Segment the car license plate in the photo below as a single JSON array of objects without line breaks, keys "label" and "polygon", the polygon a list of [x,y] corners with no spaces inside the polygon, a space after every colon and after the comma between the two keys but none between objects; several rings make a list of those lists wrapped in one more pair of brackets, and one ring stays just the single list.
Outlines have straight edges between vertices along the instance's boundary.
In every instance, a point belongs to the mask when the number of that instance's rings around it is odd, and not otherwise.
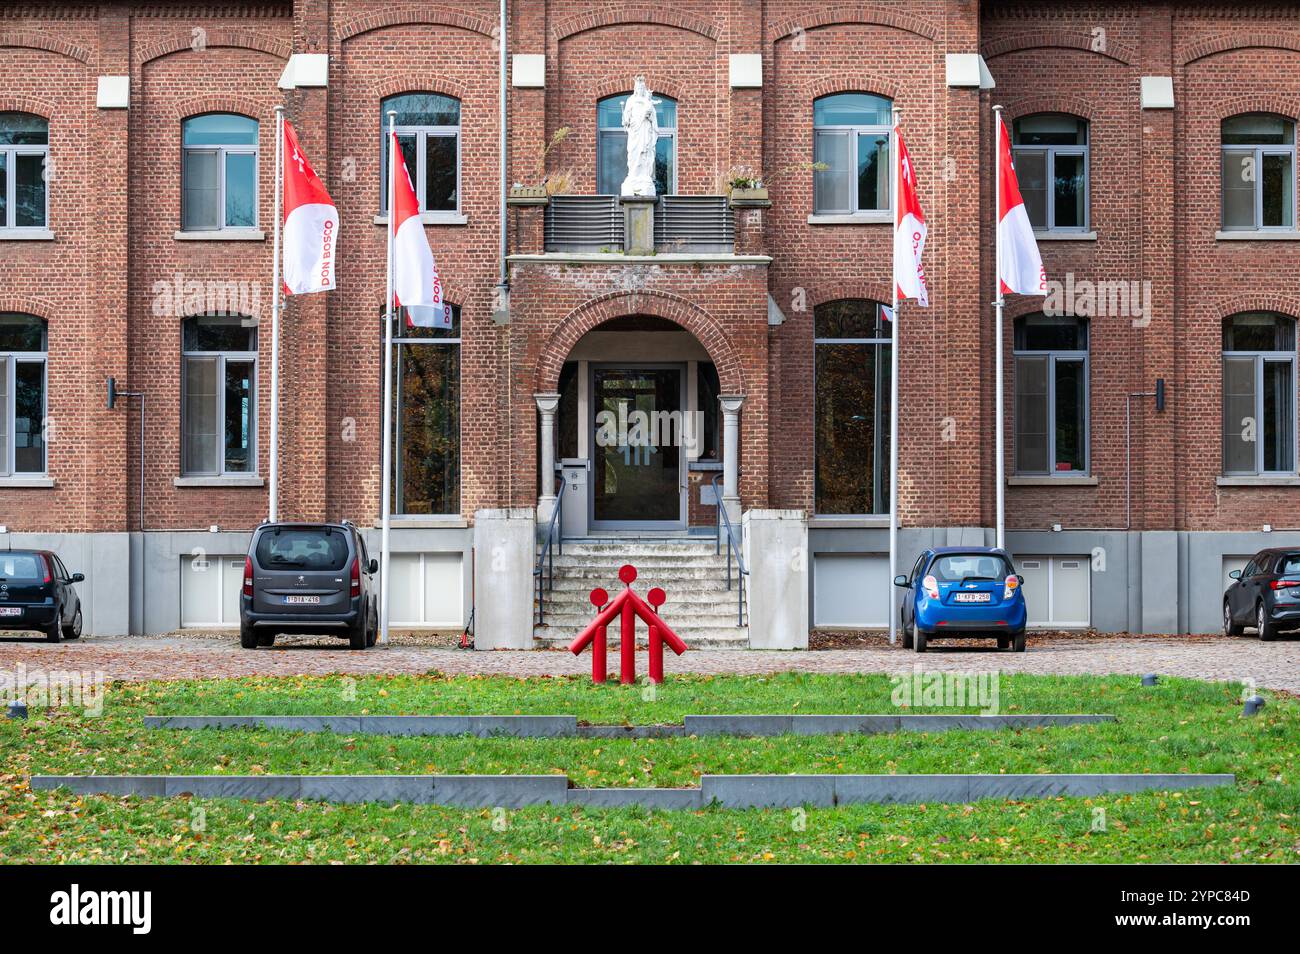
[{"label": "car license plate", "polygon": [[319,604],[321,600],[320,596],[316,595],[289,595],[285,597],[285,604]]},{"label": "car license plate", "polygon": [[987,603],[991,601],[991,594],[987,592],[958,592],[953,595],[953,602],[970,603]]},{"label": "car license plate", "polygon": [[8,606],[6,607],[0,607],[0,616],[9,617],[14,617],[21,616],[23,611],[21,607],[13,606]]}]

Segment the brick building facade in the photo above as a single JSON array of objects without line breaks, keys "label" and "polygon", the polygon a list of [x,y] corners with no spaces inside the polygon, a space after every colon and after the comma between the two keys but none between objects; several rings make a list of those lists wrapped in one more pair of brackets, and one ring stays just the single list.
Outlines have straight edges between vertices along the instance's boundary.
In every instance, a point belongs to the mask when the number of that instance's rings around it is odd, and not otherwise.
[{"label": "brick building facade", "polygon": [[[1286,510],[1300,492],[1296,455],[1295,124],[1300,118],[1300,6],[1292,3],[910,0],[839,3],[690,0],[669,4],[509,0],[502,79],[498,3],[490,1],[79,2],[0,3],[0,151],[9,171],[0,244],[0,521],[14,546],[48,544],[89,577],[82,588],[90,632],[162,632],[183,625],[229,625],[234,568],[267,504],[274,109],[282,105],[340,208],[338,291],[290,299],[282,317],[281,514],[297,519],[351,519],[369,531],[379,516],[385,218],[381,206],[381,113],[443,110],[410,137],[427,177],[426,230],[459,322],[457,336],[403,343],[402,503],[394,520],[403,625],[460,627],[491,584],[526,594],[528,578],[493,583],[480,514],[546,522],[551,501],[539,475],[539,429],[555,407],[556,456],[591,477],[568,488],[590,525],[578,532],[711,529],[729,422],[736,422],[734,510],[795,520],[795,570],[813,626],[882,626],[887,618],[887,489],[881,483],[888,363],[877,306],[889,302],[892,231],[880,168],[880,110],[899,109],[930,229],[925,255],[932,306],[901,308],[900,501],[903,567],[927,544],[990,542],[994,520],[991,106],[1003,105],[1028,192],[1042,170],[1040,246],[1048,277],[1070,285],[1120,281],[1136,298],[1039,323],[1044,300],[1011,296],[1005,320],[1008,546],[1024,564],[1037,623],[1154,632],[1216,629],[1224,575],[1262,545],[1300,541]],[[654,250],[633,249],[600,169],[618,167],[617,108],[640,74],[660,99],[663,189]],[[650,472],[601,454],[593,440],[596,409],[629,394],[702,418],[706,447],[655,454]],[[204,144],[190,120],[211,115],[256,120],[253,140]],[[727,191],[742,166],[762,178],[765,191]],[[47,142],[41,187],[21,156]],[[1246,444],[1232,434],[1243,407],[1259,433]],[[199,322],[218,310],[240,315],[236,326]],[[235,295],[239,308],[213,308],[212,289]],[[108,377],[132,395],[105,406]],[[1068,328],[1072,347],[1041,346]]]}]

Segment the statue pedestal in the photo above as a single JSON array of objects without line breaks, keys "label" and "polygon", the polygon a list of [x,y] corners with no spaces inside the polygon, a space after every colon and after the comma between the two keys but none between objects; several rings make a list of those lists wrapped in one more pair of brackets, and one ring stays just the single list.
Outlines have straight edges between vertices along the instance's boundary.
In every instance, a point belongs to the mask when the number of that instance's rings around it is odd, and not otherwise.
[{"label": "statue pedestal", "polygon": [[642,196],[624,195],[619,197],[624,209],[625,226],[624,247],[625,253],[631,255],[646,255],[653,254],[655,246],[654,237],[654,210],[657,200],[656,196]]}]

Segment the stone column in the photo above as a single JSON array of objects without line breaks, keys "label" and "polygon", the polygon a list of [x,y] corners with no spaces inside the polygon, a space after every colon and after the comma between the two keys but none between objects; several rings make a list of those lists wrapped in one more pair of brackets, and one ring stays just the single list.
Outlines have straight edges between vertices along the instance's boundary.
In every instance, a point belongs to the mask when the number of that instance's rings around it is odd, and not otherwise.
[{"label": "stone column", "polygon": [[536,551],[536,522],[531,508],[476,510],[474,528],[475,648],[479,650],[508,649],[529,649],[533,647],[534,585],[533,571]]},{"label": "stone column", "polygon": [[554,441],[555,415],[561,395],[557,393],[535,393],[534,396],[540,416],[540,489],[537,506],[537,519],[540,524],[549,520],[556,506]]},{"label": "stone column", "polygon": [[720,395],[719,399],[724,417],[723,426],[723,459],[724,463],[723,498],[718,505],[727,507],[727,514],[734,526],[738,526],[741,515],[741,505],[738,488],[739,472],[739,412],[745,400],[745,395]]}]

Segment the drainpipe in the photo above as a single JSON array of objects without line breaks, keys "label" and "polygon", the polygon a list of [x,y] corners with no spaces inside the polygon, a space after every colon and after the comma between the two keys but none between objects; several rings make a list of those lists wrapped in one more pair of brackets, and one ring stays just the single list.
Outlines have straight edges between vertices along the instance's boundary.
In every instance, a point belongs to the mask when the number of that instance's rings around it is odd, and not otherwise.
[{"label": "drainpipe", "polygon": [[499,208],[499,292],[504,293],[508,286],[508,280],[506,256],[507,250],[507,202],[508,194],[506,149],[507,145],[507,4],[508,0],[500,0],[499,61],[499,171],[500,185]]}]

